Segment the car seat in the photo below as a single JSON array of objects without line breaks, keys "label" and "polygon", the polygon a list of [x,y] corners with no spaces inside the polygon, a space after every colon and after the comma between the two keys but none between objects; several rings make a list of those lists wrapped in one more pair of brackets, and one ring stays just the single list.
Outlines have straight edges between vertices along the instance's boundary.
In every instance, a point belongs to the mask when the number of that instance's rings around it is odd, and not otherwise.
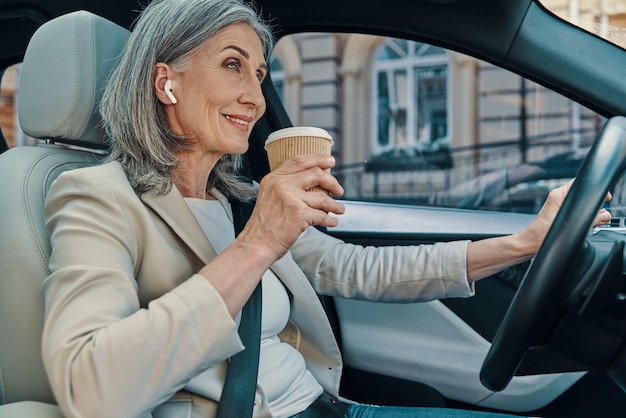
[{"label": "car seat", "polygon": [[0,417],[63,417],[54,399],[42,362],[41,342],[44,314],[42,282],[48,274],[49,238],[44,222],[44,202],[50,184],[62,171],[99,163],[106,152],[106,144],[97,109],[105,81],[130,32],[114,23],[85,11],[78,11],[54,19],[41,26],[34,34],[27,48],[21,70],[17,101],[20,125],[26,134],[46,141],[34,146],[11,148],[0,155],[0,203],[0,331]]}]

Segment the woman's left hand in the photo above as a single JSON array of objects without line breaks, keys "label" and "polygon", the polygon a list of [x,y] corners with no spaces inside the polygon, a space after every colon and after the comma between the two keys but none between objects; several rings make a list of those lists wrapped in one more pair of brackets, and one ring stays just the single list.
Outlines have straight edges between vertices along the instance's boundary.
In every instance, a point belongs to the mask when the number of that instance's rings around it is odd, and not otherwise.
[{"label": "woman's left hand", "polygon": [[[536,246],[536,250],[538,250],[554,220],[564,201],[566,196],[570,189],[574,180],[571,180],[563,186],[551,190],[541,209],[535,218],[527,228],[523,231],[520,234]],[[611,214],[605,209],[600,209],[595,218],[593,224],[594,227],[603,225],[609,223],[611,219]],[[608,201],[613,197],[609,191],[604,200]]]},{"label": "woman's left hand", "polygon": [[[565,199],[572,185],[573,180],[551,191],[538,214],[528,226],[516,234],[505,236],[490,238],[469,243],[467,253],[467,275],[470,283],[483,278],[488,277],[507,267],[532,258],[539,249]],[[597,226],[610,222],[611,216],[607,210],[601,209],[597,214],[592,225]],[[611,194],[607,192],[606,201],[611,200]]]}]

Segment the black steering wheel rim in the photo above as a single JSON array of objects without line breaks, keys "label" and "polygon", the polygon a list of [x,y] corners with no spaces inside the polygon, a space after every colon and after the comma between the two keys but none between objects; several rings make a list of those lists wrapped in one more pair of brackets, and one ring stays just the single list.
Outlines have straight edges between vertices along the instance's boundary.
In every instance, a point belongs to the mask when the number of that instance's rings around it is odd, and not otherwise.
[{"label": "black steering wheel rim", "polygon": [[546,236],[512,302],[495,336],[480,371],[480,380],[485,387],[494,391],[501,391],[508,385],[519,367],[527,350],[532,344],[535,330],[539,328],[546,314],[560,303],[560,289],[572,260],[583,244],[598,210],[602,207],[607,192],[617,180],[623,170],[626,159],[626,117],[613,117],[606,123],[585,160]]}]

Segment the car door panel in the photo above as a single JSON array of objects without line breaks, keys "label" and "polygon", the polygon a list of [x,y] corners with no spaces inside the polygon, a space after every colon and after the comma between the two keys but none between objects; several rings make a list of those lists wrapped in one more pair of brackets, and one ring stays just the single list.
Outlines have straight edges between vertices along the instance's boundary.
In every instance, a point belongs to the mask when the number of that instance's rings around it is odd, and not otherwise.
[{"label": "car door panel", "polygon": [[511,411],[531,411],[545,406],[557,398],[583,376],[583,372],[516,377],[504,391],[495,393],[484,388],[479,380],[479,371],[490,344],[453,312],[439,301],[423,303],[399,304],[377,303],[336,298],[335,302],[341,330],[343,352],[346,365],[357,369],[425,383],[436,389],[446,398],[474,405]]},{"label": "car door panel", "polygon": [[[555,400],[579,380],[585,373],[569,373],[516,377],[505,391],[495,393],[483,387],[479,379],[479,372],[492,338],[527,265],[522,265],[477,283],[477,295],[473,298],[402,304],[378,303],[335,298],[334,303],[345,363],[348,368],[426,384],[437,390],[447,399],[488,408],[519,412],[539,409]],[[458,239],[475,239],[512,233],[524,227],[533,216],[492,212],[449,210],[407,206],[346,202],[346,214],[340,217],[340,225],[328,231],[332,235],[350,242],[365,245],[406,245]]]}]

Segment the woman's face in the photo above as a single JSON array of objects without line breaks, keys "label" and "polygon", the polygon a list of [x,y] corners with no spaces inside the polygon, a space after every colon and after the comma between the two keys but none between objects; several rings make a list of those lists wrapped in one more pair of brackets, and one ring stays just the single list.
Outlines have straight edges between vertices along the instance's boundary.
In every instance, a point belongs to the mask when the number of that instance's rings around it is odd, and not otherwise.
[{"label": "woman's face", "polygon": [[170,125],[175,133],[182,134],[195,141],[203,153],[215,154],[218,158],[225,154],[242,154],[248,149],[248,140],[252,127],[265,111],[266,105],[261,89],[261,83],[267,72],[262,45],[254,30],[247,24],[237,23],[223,29],[211,38],[192,56],[188,66],[183,72],[175,72],[175,77],[172,81],[172,92],[177,100],[177,104],[166,106]]}]

